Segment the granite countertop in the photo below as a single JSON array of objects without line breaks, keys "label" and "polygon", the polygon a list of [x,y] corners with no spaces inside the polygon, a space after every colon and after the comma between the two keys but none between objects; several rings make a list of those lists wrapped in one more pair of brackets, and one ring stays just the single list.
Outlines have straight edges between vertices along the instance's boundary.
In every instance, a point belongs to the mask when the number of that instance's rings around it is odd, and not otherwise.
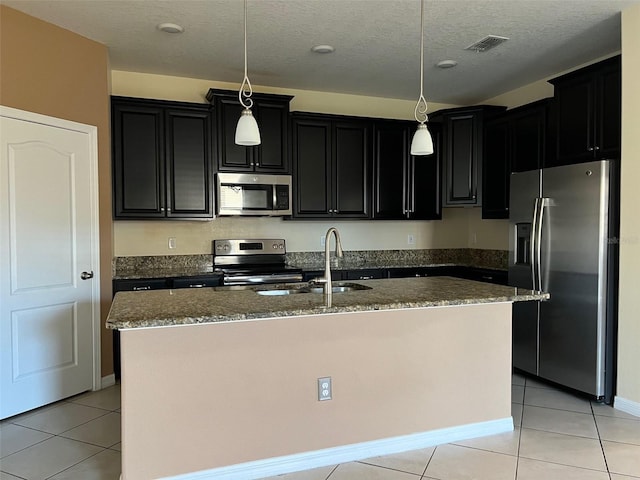
[{"label": "granite countertop", "polygon": [[[116,293],[107,321],[107,328],[124,329],[198,324],[293,316],[383,310],[522,301],[548,299],[549,294],[510,287],[449,277],[421,277],[394,279],[366,280],[356,282],[372,289],[333,294],[333,307],[324,307],[324,298],[322,294],[310,293],[270,296],[257,294],[254,290],[284,288],[280,285],[252,287],[220,287],[193,289],[174,289]],[[289,288],[299,288],[307,284],[288,284]]]},{"label": "granite countertop", "polygon": [[[345,251],[343,258],[337,259],[334,253],[331,254],[331,270],[346,270],[406,268],[464,266],[507,271],[508,252],[500,250],[458,249],[422,249],[420,250],[391,250]],[[113,280],[130,279],[169,278],[187,276],[216,275],[212,254],[197,254],[195,255],[174,255],[123,257],[115,257],[113,264]],[[324,252],[287,252],[286,257],[286,265],[308,271],[324,270]]]}]

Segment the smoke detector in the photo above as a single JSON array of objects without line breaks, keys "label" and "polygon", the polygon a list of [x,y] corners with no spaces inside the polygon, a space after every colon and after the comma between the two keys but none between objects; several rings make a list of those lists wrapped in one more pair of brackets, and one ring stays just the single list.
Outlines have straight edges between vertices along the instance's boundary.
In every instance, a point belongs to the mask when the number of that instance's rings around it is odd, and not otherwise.
[{"label": "smoke detector", "polygon": [[492,35],[488,35],[482,39],[466,47],[465,50],[469,50],[479,52],[484,52],[493,48],[510,39],[509,38],[500,36]]},{"label": "smoke detector", "polygon": [[163,32],[173,34],[183,33],[185,28],[180,25],[173,23],[162,23],[158,25],[157,24],[157,29]]}]

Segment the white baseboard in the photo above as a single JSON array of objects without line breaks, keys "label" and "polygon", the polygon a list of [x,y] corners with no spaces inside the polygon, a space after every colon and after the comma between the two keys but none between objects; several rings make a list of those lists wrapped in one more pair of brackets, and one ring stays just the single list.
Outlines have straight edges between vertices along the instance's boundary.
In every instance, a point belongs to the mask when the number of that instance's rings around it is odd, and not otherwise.
[{"label": "white baseboard", "polygon": [[115,374],[112,374],[102,377],[101,382],[101,388],[105,388],[110,386],[115,385]]},{"label": "white baseboard", "polygon": [[614,400],[614,408],[624,412],[635,416],[640,417],[640,402],[635,402],[615,395]]},{"label": "white baseboard", "polygon": [[376,456],[393,454],[442,444],[505,432],[513,430],[513,420],[510,416],[502,419],[459,426],[366,442],[260,460],[168,477],[163,480],[250,480],[282,474],[364,459]]}]

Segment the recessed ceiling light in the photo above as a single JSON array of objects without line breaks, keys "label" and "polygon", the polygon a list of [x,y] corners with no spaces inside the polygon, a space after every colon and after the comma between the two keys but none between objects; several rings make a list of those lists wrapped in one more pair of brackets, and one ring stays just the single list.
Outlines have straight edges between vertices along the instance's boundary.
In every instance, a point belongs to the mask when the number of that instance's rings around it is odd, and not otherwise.
[{"label": "recessed ceiling light", "polygon": [[162,23],[156,26],[161,31],[168,33],[175,34],[184,32],[184,28],[180,25],[173,23]]},{"label": "recessed ceiling light", "polygon": [[452,68],[456,66],[457,65],[457,61],[453,60],[442,60],[435,65],[438,67],[444,69]]},{"label": "recessed ceiling light", "polygon": [[334,46],[328,45],[316,45],[311,48],[311,51],[315,53],[325,54],[334,52],[335,50]]}]

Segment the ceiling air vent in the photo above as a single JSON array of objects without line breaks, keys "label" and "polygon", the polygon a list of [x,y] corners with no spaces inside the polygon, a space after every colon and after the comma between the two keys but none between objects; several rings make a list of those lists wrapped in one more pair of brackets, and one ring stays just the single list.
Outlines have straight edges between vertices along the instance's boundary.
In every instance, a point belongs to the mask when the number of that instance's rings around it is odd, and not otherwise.
[{"label": "ceiling air vent", "polygon": [[484,52],[491,49],[508,40],[510,38],[500,36],[492,35],[488,35],[482,39],[466,47],[465,50],[470,50],[478,52]]}]

